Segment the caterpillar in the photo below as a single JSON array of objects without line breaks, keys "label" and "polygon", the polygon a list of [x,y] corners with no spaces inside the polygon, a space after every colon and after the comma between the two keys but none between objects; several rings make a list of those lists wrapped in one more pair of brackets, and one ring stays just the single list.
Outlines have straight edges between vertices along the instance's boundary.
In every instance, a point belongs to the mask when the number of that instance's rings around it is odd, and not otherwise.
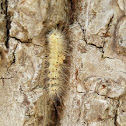
[{"label": "caterpillar", "polygon": [[64,81],[66,78],[64,71],[65,66],[64,61],[66,60],[67,50],[67,44],[65,40],[65,38],[62,32],[57,29],[53,29],[48,35],[47,37],[49,52],[48,59],[49,57],[48,61],[49,65],[48,70],[49,71],[48,76],[49,79],[48,84],[49,85],[48,89],[49,93],[49,97],[53,99],[59,97],[61,97],[63,93]]},{"label": "caterpillar", "polygon": [[[70,59],[69,55],[70,51],[69,42],[66,38],[67,38],[64,32],[63,32],[57,28],[53,28],[46,36],[47,40],[44,47],[45,47],[45,54],[43,64],[43,70],[41,76],[40,75],[42,82],[42,86],[44,90],[43,96],[39,99],[41,99],[41,101],[39,101],[39,106],[41,106],[41,109],[43,117],[42,122],[41,121],[42,126],[54,126],[59,125],[59,121],[62,114],[63,108],[63,100],[67,91],[68,87],[69,77]],[[38,123],[36,126],[40,125],[39,124],[39,121]]]}]

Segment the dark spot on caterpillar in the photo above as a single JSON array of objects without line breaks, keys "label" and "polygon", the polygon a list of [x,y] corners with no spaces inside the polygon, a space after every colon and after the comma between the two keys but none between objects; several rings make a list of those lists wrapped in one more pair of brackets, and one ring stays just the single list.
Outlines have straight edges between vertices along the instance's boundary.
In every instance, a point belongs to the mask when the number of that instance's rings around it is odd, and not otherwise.
[{"label": "dark spot on caterpillar", "polygon": [[67,64],[67,60],[63,60],[63,63]]}]

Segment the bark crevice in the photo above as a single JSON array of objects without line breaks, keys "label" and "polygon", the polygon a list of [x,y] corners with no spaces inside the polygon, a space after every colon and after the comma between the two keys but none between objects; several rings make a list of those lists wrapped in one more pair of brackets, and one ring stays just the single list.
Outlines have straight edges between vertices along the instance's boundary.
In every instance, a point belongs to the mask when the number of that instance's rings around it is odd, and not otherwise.
[{"label": "bark crevice", "polygon": [[8,12],[8,0],[5,0],[5,12],[6,26],[6,38],[5,45],[8,49],[9,48],[9,44],[10,32],[10,28],[11,20],[10,19],[11,17]]}]

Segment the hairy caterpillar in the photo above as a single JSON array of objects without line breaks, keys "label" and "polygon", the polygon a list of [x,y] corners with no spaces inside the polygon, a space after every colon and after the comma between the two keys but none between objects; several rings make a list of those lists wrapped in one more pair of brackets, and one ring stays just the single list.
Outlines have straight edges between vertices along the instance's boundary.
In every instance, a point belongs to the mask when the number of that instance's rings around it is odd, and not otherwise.
[{"label": "hairy caterpillar", "polygon": [[[60,105],[62,101],[62,96],[63,98],[65,91],[66,93],[66,87],[68,80],[69,75],[69,71],[68,66],[69,66],[68,62],[66,62],[68,57],[67,56],[69,51],[68,45],[69,45],[65,39],[65,36],[60,30],[56,29],[52,29],[52,30],[47,36],[47,42],[48,56],[46,60],[47,60],[48,65],[47,68],[45,63],[45,68],[47,71],[46,75],[47,79],[45,83],[47,86],[48,96],[54,106],[56,114],[58,115],[58,110],[57,110]],[[54,110],[52,110],[53,112],[51,113],[54,113]],[[57,115],[56,118],[58,118]]]},{"label": "hairy caterpillar", "polygon": [[40,76],[41,80],[40,81],[44,90],[44,94],[43,95],[38,103],[41,108],[39,107],[37,108],[42,110],[37,110],[42,112],[43,117],[39,117],[38,121],[39,120],[43,120],[41,122],[37,122],[36,126],[39,126],[39,124],[42,124],[42,126],[54,126],[59,125],[59,120],[61,115],[63,104],[63,99],[65,96],[67,90],[67,86],[69,78],[69,68],[70,62],[68,54],[70,53],[69,42],[70,41],[66,41],[66,34],[57,28],[54,29],[52,29],[47,36],[47,40],[44,47],[45,47],[45,57],[44,57],[42,73]]},{"label": "hairy caterpillar", "polygon": [[66,76],[63,74],[67,74],[65,73],[64,72],[65,66],[64,62],[66,58],[67,46],[67,44],[64,37],[63,33],[57,29],[53,29],[48,35],[47,38],[49,51],[48,60],[49,65],[48,70],[49,71],[48,76],[49,80],[48,82],[49,88],[48,86],[49,96],[50,97],[53,99],[59,97],[61,97],[63,92],[64,82]]}]

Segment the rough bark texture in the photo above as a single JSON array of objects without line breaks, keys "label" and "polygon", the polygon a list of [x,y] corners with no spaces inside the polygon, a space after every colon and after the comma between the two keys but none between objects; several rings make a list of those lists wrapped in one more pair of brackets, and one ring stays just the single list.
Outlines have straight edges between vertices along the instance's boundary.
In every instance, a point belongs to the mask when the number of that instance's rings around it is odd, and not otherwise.
[{"label": "rough bark texture", "polygon": [[36,113],[41,117],[37,122],[36,126],[43,121],[43,116],[42,110],[44,106],[41,98],[43,95],[43,88],[37,83],[41,83],[40,75],[41,75],[44,50],[44,44],[46,40],[46,32],[58,24],[60,27],[64,26],[67,30],[68,38],[72,46],[71,59],[70,80],[66,97],[64,98],[63,105],[63,112],[61,116],[60,123],[61,126],[126,126],[126,0],[69,0],[69,4],[67,4],[67,0],[63,0],[60,4],[56,4],[56,0],[1,0],[0,3],[0,66],[0,126],[34,126],[36,121]]}]

